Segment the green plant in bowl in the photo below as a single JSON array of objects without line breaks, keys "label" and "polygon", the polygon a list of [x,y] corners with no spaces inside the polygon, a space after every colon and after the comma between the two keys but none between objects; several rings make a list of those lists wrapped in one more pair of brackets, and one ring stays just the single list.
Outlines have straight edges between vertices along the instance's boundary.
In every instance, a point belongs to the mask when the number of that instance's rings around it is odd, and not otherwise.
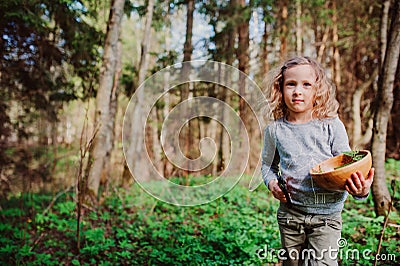
[{"label": "green plant in bowl", "polygon": [[361,153],[357,150],[355,151],[354,151],[345,152],[341,153],[349,157],[350,159],[350,161],[344,164],[334,168],[335,170],[338,169],[342,168],[346,166],[356,162],[359,161],[367,155],[365,153]]}]

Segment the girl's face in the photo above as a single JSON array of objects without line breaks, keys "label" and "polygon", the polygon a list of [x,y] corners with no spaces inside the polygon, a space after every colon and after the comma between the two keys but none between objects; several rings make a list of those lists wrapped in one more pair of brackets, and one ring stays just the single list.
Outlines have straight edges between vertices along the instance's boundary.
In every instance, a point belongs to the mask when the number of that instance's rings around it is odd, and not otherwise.
[{"label": "girl's face", "polygon": [[284,101],[288,109],[288,115],[287,120],[293,122],[306,122],[312,119],[312,112],[316,91],[315,93],[314,85],[316,81],[316,75],[314,69],[309,65],[299,65],[290,68],[285,71],[284,74],[283,91]]}]

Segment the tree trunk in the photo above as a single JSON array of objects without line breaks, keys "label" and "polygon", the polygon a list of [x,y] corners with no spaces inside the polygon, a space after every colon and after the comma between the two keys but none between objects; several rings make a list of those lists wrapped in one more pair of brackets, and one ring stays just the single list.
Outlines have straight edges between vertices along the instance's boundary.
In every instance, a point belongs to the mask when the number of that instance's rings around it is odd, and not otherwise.
[{"label": "tree trunk", "polygon": [[279,2],[281,3],[280,16],[281,27],[280,32],[280,58],[281,60],[285,60],[287,56],[287,43],[288,29],[287,25],[288,11],[288,4],[287,0],[283,0]]},{"label": "tree trunk", "polygon": [[192,42],[193,28],[193,24],[194,4],[194,0],[188,0],[187,5],[187,10],[186,29],[186,34],[184,46],[184,55],[183,62],[190,61],[191,59],[192,54],[193,50]]},{"label": "tree trunk", "polygon": [[[239,70],[248,75],[249,69],[249,17],[243,17],[240,22],[238,26],[238,50],[237,48],[238,66]],[[246,107],[244,99],[246,91],[246,86],[245,77],[242,75],[240,75],[239,80],[239,94],[241,97],[239,101],[239,113],[242,120],[246,120]],[[239,8],[239,12],[242,13],[242,16],[246,14],[246,0],[238,0]]]},{"label": "tree trunk", "polygon": [[[136,155],[144,148],[145,139],[139,139],[135,136],[139,135],[138,131],[143,129],[136,125],[143,125],[144,119],[148,119],[142,114],[144,99],[143,90],[138,90],[137,102],[133,102],[133,113],[128,115],[132,115],[132,119],[129,119],[128,126],[131,130],[125,131],[124,139],[130,143],[129,147],[125,155],[126,160],[130,160],[134,166],[141,166],[145,158]],[[143,38],[141,44],[141,55],[139,65],[138,82],[136,83],[140,86],[144,82],[148,68],[148,47],[150,43],[151,31],[151,25],[153,16],[154,4],[154,0],[149,0],[147,8]],[[131,175],[126,163],[125,165],[122,180],[123,186],[127,186],[130,182]],[[144,168],[141,174],[142,174],[147,178],[149,173],[144,172]],[[137,90],[134,87],[132,91]]]},{"label": "tree trunk", "polygon": [[151,34],[151,25],[153,17],[154,4],[154,0],[149,0],[146,15],[146,19],[144,32],[143,39],[141,45],[141,56],[139,66],[138,83],[139,87],[144,81],[147,73],[148,67],[148,54],[149,46],[151,39],[150,40]]},{"label": "tree trunk", "polygon": [[[169,163],[164,151],[161,147],[161,141],[160,143],[161,133],[161,128],[162,127],[158,126],[157,135],[157,142],[161,151],[160,152],[161,160],[158,164],[158,168],[157,168],[161,175],[165,177],[169,175],[172,171],[172,164]],[[165,30],[165,50],[168,51],[170,50],[170,44],[171,42],[170,37],[171,25],[169,16],[170,10],[170,6],[168,1],[165,4],[166,17],[164,18]],[[157,120],[158,125],[160,125],[168,115],[170,106],[171,93],[167,93],[162,97],[165,103],[161,110],[159,110]],[[165,70],[163,80],[164,84],[163,85],[164,91],[166,92],[170,89],[169,86],[170,75],[168,71]]]},{"label": "tree trunk", "polygon": [[[261,50],[261,64],[262,64],[260,76],[262,80],[266,76],[269,70],[268,55],[268,23],[269,22],[265,21],[264,28],[264,32],[262,37]],[[268,12],[266,8],[265,7],[263,13],[265,18],[266,15],[267,17],[267,12]]]},{"label": "tree trunk", "polygon": [[400,78],[400,61],[398,64],[394,88],[394,101],[391,113],[391,119],[388,128],[387,144],[388,150],[386,151],[389,157],[393,158],[400,161],[400,133],[399,135],[400,129],[400,82],[399,84]]},{"label": "tree trunk", "polygon": [[333,55],[333,70],[334,68],[333,75],[333,80],[335,84],[336,88],[340,88],[341,84],[341,73],[340,60],[340,56],[338,44],[339,37],[338,34],[338,26],[337,11],[336,0],[332,0],[332,27]]},{"label": "tree trunk", "polygon": [[[245,158],[245,153],[248,148],[249,153],[249,164],[247,165],[246,172],[249,173],[255,166],[258,160],[254,159],[257,152],[257,147],[260,143],[257,143],[256,131],[254,115],[250,110],[251,110],[246,104],[245,98],[252,97],[248,94],[249,84],[247,84],[245,75],[239,75],[239,111],[240,119],[243,121],[247,135],[243,131],[239,125],[238,125],[240,140],[239,146],[241,154],[237,157]],[[238,47],[238,69],[248,76],[249,73],[249,25],[251,4],[247,5],[245,0],[239,0],[239,8],[242,18],[238,27],[239,42]],[[243,141],[246,136],[249,138],[249,143],[250,147],[244,147],[243,145],[244,141]]]},{"label": "tree trunk", "polygon": [[372,152],[375,170],[375,177],[373,185],[373,195],[375,206],[376,215],[385,215],[388,210],[391,197],[387,187],[385,173],[385,159],[386,143],[387,127],[391,109],[393,104],[393,95],[394,81],[397,69],[399,57],[400,47],[400,6],[399,1],[394,1],[394,4],[392,12],[388,43],[378,82],[379,86],[377,101],[377,110],[374,119],[374,126],[372,146]]},{"label": "tree trunk", "polygon": [[[219,137],[220,139],[220,134],[218,134],[218,132],[222,126],[217,122],[215,120],[211,120],[210,123],[210,136],[216,143],[220,143]],[[213,176],[217,176],[218,174],[218,167],[219,163],[218,160],[218,156],[217,156],[212,163],[211,172]],[[218,150],[217,153],[218,155]]]},{"label": "tree trunk", "polygon": [[382,15],[381,22],[380,39],[381,55],[380,53],[381,61],[381,66],[383,65],[383,61],[384,61],[387,44],[387,37],[388,23],[389,19],[388,18],[389,16],[390,0],[385,0],[383,4],[382,5]]},{"label": "tree trunk", "polygon": [[110,103],[110,120],[107,125],[110,135],[110,141],[109,145],[111,146],[110,151],[106,153],[104,160],[105,161],[103,173],[101,183],[106,185],[109,180],[109,177],[111,177],[113,173],[111,172],[112,166],[112,160],[111,162],[112,155],[111,151],[115,150],[114,149],[115,131],[115,127],[116,123],[115,119],[117,115],[118,106],[119,84],[119,80],[121,75],[122,67],[122,44],[120,39],[117,45],[117,57],[116,70],[114,78],[114,85],[112,89]]},{"label": "tree trunk", "polygon": [[[219,170],[221,169],[225,169],[228,163],[229,157],[230,159],[231,141],[230,136],[226,132],[224,128],[221,128],[220,135],[221,151],[220,154]],[[226,45],[227,43],[227,51],[233,51],[237,34],[237,32],[233,26],[227,29],[226,37],[227,39]],[[231,99],[232,93],[230,90],[225,88],[221,88],[221,94],[220,92],[221,101],[225,102],[230,107],[232,103]],[[228,52],[226,55],[226,65],[232,65],[234,61],[234,53]],[[226,124],[230,124],[229,115],[226,109],[223,109],[222,119]],[[225,84],[231,84],[231,75],[228,74],[220,78],[225,80]],[[231,0],[229,3],[229,10],[235,10],[236,3],[235,0]]]},{"label": "tree trunk", "polygon": [[98,131],[93,143],[90,158],[92,161],[88,176],[88,187],[90,195],[97,197],[100,183],[100,180],[104,170],[105,160],[111,151],[112,146],[113,126],[113,120],[116,118],[110,116],[111,101],[113,90],[116,86],[118,82],[118,78],[116,78],[116,68],[118,60],[118,41],[119,39],[125,1],[123,0],[114,0],[111,5],[104,50],[103,62],[100,74],[99,88],[97,93],[96,102],[96,124]]},{"label": "tree trunk", "polygon": [[[238,27],[238,50],[237,48],[238,66],[239,70],[248,75],[249,69],[249,17],[243,17]],[[241,119],[245,119],[245,101],[242,99],[245,95],[245,90],[246,86],[245,82],[245,78],[241,75],[239,78],[239,93],[242,98],[239,101],[239,111]],[[238,11],[242,13],[246,13],[246,4],[245,0],[239,0],[238,3],[240,7]]]},{"label": "tree trunk", "polygon": [[[183,62],[191,61],[192,53],[193,51],[192,40],[194,4],[194,0],[188,0],[187,5],[186,31],[184,47],[184,55]],[[194,139],[192,132],[194,128],[193,121],[189,121],[186,126],[182,128],[181,136],[185,136],[185,145],[184,143],[185,150],[185,154],[188,158],[193,159],[194,154],[192,154],[192,147],[194,147]],[[189,97],[190,87],[191,83],[186,83],[181,85],[181,101],[186,101]],[[181,76],[185,79],[187,79],[187,77],[190,73],[190,64],[184,64],[182,70]],[[183,175],[187,176],[191,168],[189,160],[188,162],[187,169],[183,169]],[[182,112],[187,113],[185,110]]]},{"label": "tree trunk", "polygon": [[301,0],[296,0],[296,51],[298,55],[301,55],[302,53],[302,30],[301,21],[302,11],[301,4]]},{"label": "tree trunk", "polygon": [[317,61],[322,62],[323,62],[324,55],[327,44],[328,39],[330,30],[330,27],[327,25],[326,25],[324,33],[322,37],[321,44],[319,47],[317,57]]},{"label": "tree trunk", "polygon": [[57,139],[58,137],[58,121],[54,120],[55,121],[51,121],[51,139],[53,154],[53,162],[51,172],[52,175],[56,174],[55,173],[56,168],[57,164],[58,148],[59,147]]},{"label": "tree trunk", "polygon": [[[173,168],[171,163],[169,163],[168,159],[165,155],[165,151],[162,154],[162,171],[160,171],[163,176],[169,176],[172,174]],[[165,104],[162,111],[161,119],[159,119],[160,122],[164,121],[164,119],[168,116],[170,105],[171,107],[171,98],[173,98],[171,94],[172,93],[166,93],[163,98],[165,99]],[[170,22],[169,18],[165,18],[168,20],[166,28],[165,46],[167,51],[170,49]],[[163,80],[164,82],[163,86],[165,91],[170,90],[169,86],[170,74],[168,71],[165,71]],[[160,140],[161,134],[161,127],[157,127],[159,128],[158,133],[158,140]],[[169,3],[167,6],[167,11],[168,9],[167,15],[169,12]]]},{"label": "tree trunk", "polygon": [[371,76],[370,79],[357,88],[352,97],[352,106],[353,125],[352,144],[352,148],[357,149],[364,148],[362,147],[371,141],[372,135],[373,117],[368,117],[368,124],[367,128],[363,134],[362,129],[361,104],[362,96],[367,89],[374,81],[378,75],[378,70],[377,68]]}]

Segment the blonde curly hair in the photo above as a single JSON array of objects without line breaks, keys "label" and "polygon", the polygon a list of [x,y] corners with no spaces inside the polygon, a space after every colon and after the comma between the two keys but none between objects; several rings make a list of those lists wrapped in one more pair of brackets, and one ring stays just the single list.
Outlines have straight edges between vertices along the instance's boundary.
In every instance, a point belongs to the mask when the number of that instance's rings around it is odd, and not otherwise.
[{"label": "blonde curly hair", "polygon": [[266,91],[268,100],[268,109],[266,112],[267,118],[275,120],[284,117],[288,115],[288,110],[283,98],[283,89],[284,75],[286,70],[299,65],[309,65],[314,69],[316,77],[317,77],[314,86],[316,93],[314,101],[314,106],[312,112],[313,117],[319,119],[334,117],[336,118],[339,105],[338,101],[336,99],[336,89],[332,81],[327,76],[322,66],[315,60],[308,57],[293,57],[285,62],[281,67],[271,71],[264,83],[266,87]]}]

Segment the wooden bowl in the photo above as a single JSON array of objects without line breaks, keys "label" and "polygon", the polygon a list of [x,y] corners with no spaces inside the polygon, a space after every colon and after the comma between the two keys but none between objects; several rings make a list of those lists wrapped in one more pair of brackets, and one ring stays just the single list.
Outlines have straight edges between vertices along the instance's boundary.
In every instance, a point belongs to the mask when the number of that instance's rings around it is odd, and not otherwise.
[{"label": "wooden bowl", "polygon": [[345,189],[346,180],[351,176],[351,174],[357,171],[361,171],[365,178],[367,178],[369,170],[371,169],[372,164],[372,160],[371,153],[366,150],[361,150],[358,154],[366,154],[361,160],[354,162],[338,169],[334,169],[346,164],[351,161],[351,157],[347,155],[343,154],[330,158],[315,166],[309,171],[314,181],[321,187],[328,190],[337,191],[344,191]]}]

